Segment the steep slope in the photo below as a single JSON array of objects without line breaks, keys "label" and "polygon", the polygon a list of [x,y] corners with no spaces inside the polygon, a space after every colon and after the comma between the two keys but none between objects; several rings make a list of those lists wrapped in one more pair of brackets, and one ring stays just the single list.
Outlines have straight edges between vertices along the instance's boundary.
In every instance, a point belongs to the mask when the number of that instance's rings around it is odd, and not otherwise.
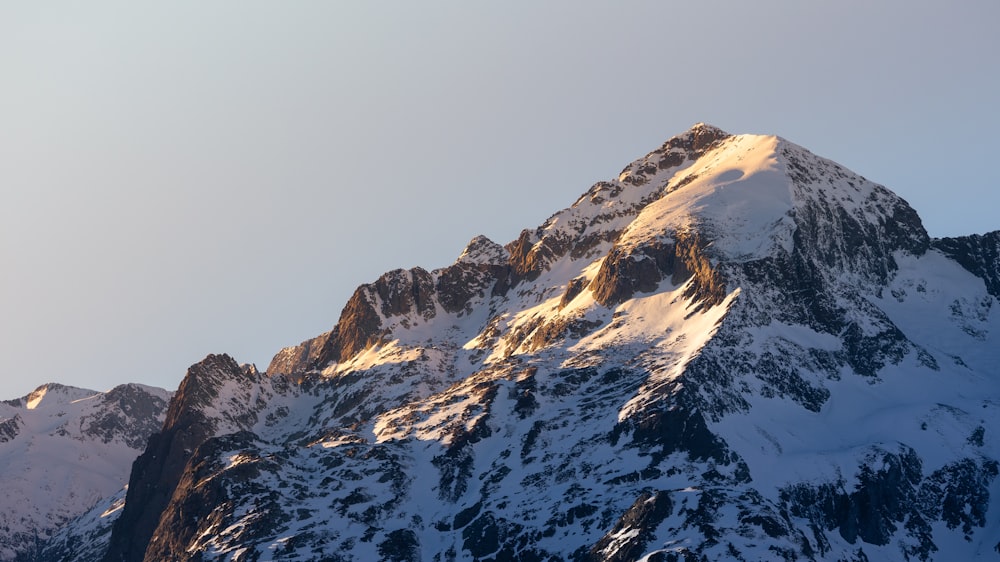
[{"label": "steep slope", "polygon": [[47,539],[57,528],[86,511],[103,498],[120,490],[127,480],[132,459],[145,448],[147,438],[158,429],[163,420],[170,393],[164,390],[133,384],[118,386],[104,393],[55,384],[48,384],[19,399],[0,402],[0,488],[4,493],[0,515],[0,560],[32,559],[39,544]]},{"label": "steep slope", "polygon": [[[211,355],[190,368],[171,402],[161,431],[152,436],[144,453],[134,461],[122,515],[115,521],[107,555],[111,559],[139,559],[160,525],[160,513],[170,506],[171,496],[184,477],[187,463],[211,436],[233,434],[258,421],[257,412],[269,405],[276,407],[271,394],[275,388],[286,391],[290,386],[285,379],[264,379],[253,366],[241,366],[228,356]],[[273,413],[266,421],[274,422]]]},{"label": "steep slope", "polygon": [[998,420],[997,298],[988,285],[998,266],[978,238],[931,242],[913,209],[886,189],[777,136],[731,135],[702,123],[626,167],[616,180],[598,183],[567,208],[504,247],[477,236],[454,264],[438,270],[396,270],[356,290],[332,331],[277,353],[265,376],[244,372],[229,358],[210,357],[190,371],[172,404],[167,423],[133,469],[128,498],[104,560],[873,560],[988,559],[1000,538],[997,475],[1000,444],[989,430]]}]

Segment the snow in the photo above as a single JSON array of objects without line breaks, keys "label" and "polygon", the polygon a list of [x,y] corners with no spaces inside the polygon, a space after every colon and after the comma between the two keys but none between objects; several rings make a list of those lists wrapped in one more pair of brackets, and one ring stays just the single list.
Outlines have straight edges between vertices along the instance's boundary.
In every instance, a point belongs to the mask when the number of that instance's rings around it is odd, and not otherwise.
[{"label": "snow", "polygon": [[484,236],[477,236],[471,241],[457,259],[455,263],[494,265],[505,265],[509,259],[509,252],[503,247]]},{"label": "snow", "polygon": [[[1000,359],[1000,307],[981,281],[935,250],[919,256],[897,251],[887,286],[858,283],[853,271],[824,270],[831,300],[868,336],[896,325],[906,338],[903,358],[868,377],[852,372],[845,361],[844,329],[780,320],[773,288],[730,280],[723,301],[710,307],[688,295],[691,283],[663,279],[655,289],[606,308],[585,288],[567,303],[562,298],[571,282],[591,283],[613,245],[623,250],[697,231],[714,266],[729,267],[794,252],[796,220],[819,201],[875,225],[894,201],[888,192],[777,136],[743,135],[727,138],[699,157],[662,170],[658,151],[630,164],[616,181],[602,182],[528,235],[536,249],[597,234],[601,241],[584,253],[551,256],[535,280],[522,280],[506,294],[474,296],[468,309],[450,314],[437,303],[433,317],[411,313],[386,317],[376,294],[368,294],[382,324],[379,344],[321,370],[321,378],[301,387],[263,376],[220,380],[217,397],[202,411],[216,421],[216,433],[252,431],[253,447],[219,452],[217,470],[205,479],[224,486],[230,503],[218,506],[187,548],[211,558],[238,560],[255,556],[308,560],[326,554],[378,560],[380,542],[394,529],[416,533],[422,560],[453,550],[456,560],[471,559],[463,540],[486,515],[524,528],[534,547],[559,556],[607,538],[606,556],[653,535],[640,560],[702,548],[710,559],[727,559],[726,543],[738,545],[746,559],[771,559],[770,545],[800,549],[797,535],[775,540],[747,516],[771,517],[800,531],[810,524],[787,514],[780,492],[793,484],[830,485],[846,493],[858,487],[861,467],[882,468],[882,453],[917,452],[924,476],[958,459],[991,459],[1000,446],[1000,389],[995,375]],[[726,447],[718,456],[670,447],[670,439],[646,445],[627,434],[646,414],[684,407]],[[713,353],[757,357],[770,352],[796,370],[804,386],[828,393],[814,404],[805,404],[790,390],[767,386],[766,373],[746,371],[694,373],[691,365]],[[972,550],[989,557],[999,528],[1000,484],[992,482],[988,527],[974,530],[972,544],[939,521],[932,525],[940,559],[966,559]],[[650,530],[631,520],[606,537],[640,494],[655,490],[667,495],[671,512]],[[910,537],[900,530],[887,545],[850,544],[835,530],[819,529],[830,541],[829,558],[846,558],[862,546],[870,559],[900,560],[899,542]],[[737,394],[746,403],[706,412],[675,400],[684,385],[702,385],[701,393]],[[478,236],[455,263],[472,265],[501,263],[507,251]],[[249,463],[259,470],[252,483],[226,475]],[[713,526],[726,540],[709,545],[700,525]],[[714,501],[711,519],[692,524],[695,512]],[[278,522],[260,536],[248,536],[260,519]],[[816,180],[792,180],[802,165]],[[819,365],[815,356],[833,358],[833,372]],[[51,401],[42,394],[33,403],[41,412]],[[719,390],[697,376],[723,380]],[[982,446],[969,438],[983,427]]]},{"label": "snow", "polygon": [[645,207],[624,232],[620,244],[637,245],[644,241],[658,239],[665,233],[697,229],[711,238],[714,251],[731,260],[749,260],[770,254],[776,245],[790,251],[791,235],[794,225],[790,215],[793,208],[792,185],[778,159],[779,139],[773,136],[741,135],[727,140],[722,145],[706,154],[693,165],[672,178],[666,187],[667,195]]},{"label": "snow", "polygon": [[[806,373],[807,379],[832,393],[817,413],[791,400],[749,392],[747,412],[728,414],[711,426],[749,465],[755,489],[769,491],[768,501],[779,503],[778,489],[796,482],[832,482],[852,490],[858,468],[876,449],[895,453],[904,446],[917,448],[927,474],[955,458],[978,453],[965,440],[977,426],[1000,424],[996,414],[978,418],[984,370],[997,363],[1000,346],[988,345],[996,326],[996,307],[977,279],[934,251],[922,257],[898,254],[899,270],[882,297],[873,293],[867,298],[919,346],[901,364],[887,366],[876,380],[843,371],[834,379],[823,373]],[[722,304],[692,314],[694,304],[683,297],[686,287],[664,282],[652,293],[640,294],[613,309],[603,309],[586,289],[567,304],[560,299],[570,279],[593,280],[603,257],[553,260],[535,282],[521,284],[506,299],[489,301],[491,325],[500,338],[482,329],[484,318],[465,323],[444,314],[425,327],[420,339],[395,325],[390,343],[362,354],[350,368],[376,369],[402,358],[401,343],[441,335],[440,326],[455,323],[448,337],[465,351],[487,350],[480,366],[498,369],[458,381],[438,394],[385,411],[370,425],[373,443],[422,443],[412,462],[431,471],[430,460],[457,435],[485,420],[495,436],[477,445],[474,474],[487,479],[506,443],[523,442],[532,425],[501,413],[513,410],[514,381],[523,380],[523,371],[502,369],[515,358],[536,369],[539,388],[558,384],[559,369],[620,364],[650,368],[642,384],[627,383],[603,403],[615,406],[609,417],[594,413],[596,419],[620,423],[661,399],[665,383],[684,375],[686,366],[714,336],[742,289],[733,287]],[[619,199],[599,201],[600,189],[549,219],[533,240],[540,246],[542,236],[567,232],[586,221],[607,229],[627,227],[615,244],[635,246],[692,228],[707,234],[714,259],[731,263],[791,252],[796,212],[816,197],[828,197],[865,220],[880,220],[863,202],[880,195],[875,186],[855,176],[834,175],[830,186],[795,186],[787,176],[787,153],[807,161],[826,162],[777,137],[745,135],[729,139],[698,161],[656,175],[643,186],[625,186]],[[593,472],[577,470],[573,481],[589,490],[601,490],[600,483],[638,471],[645,461],[624,449],[572,448],[582,427],[566,427],[560,437],[540,437],[533,457],[506,466],[513,471],[506,483],[532,479],[531,462],[584,457]],[[755,352],[768,348],[841,352],[840,336],[778,321],[761,328],[747,328]],[[571,396],[557,400],[538,398],[546,420],[574,419],[597,404],[587,395],[593,387],[583,382]],[[579,339],[566,336],[550,347],[535,348],[530,336],[543,325],[576,318],[599,323],[597,327]],[[534,497],[529,487],[503,485],[491,493],[518,520],[532,519]],[[681,493],[699,493],[694,474],[683,469],[655,485]],[[869,334],[883,329],[882,321],[844,299],[850,317]],[[641,212],[594,220],[610,207],[644,202],[659,191],[666,194],[644,206]],[[483,408],[482,385],[489,381],[499,389],[488,413]],[[413,505],[434,505],[432,490],[411,491]],[[441,507],[447,514],[475,505],[478,496],[469,493],[454,507]],[[917,357],[920,348],[931,353],[944,368],[936,372]],[[544,492],[555,498],[568,493],[569,487],[548,481]],[[636,537],[636,530],[627,528],[614,537],[618,542]],[[972,358],[968,368],[956,368],[953,357]],[[428,556],[447,547],[437,543],[424,549]],[[594,491],[589,499],[599,503],[611,500]],[[843,273],[838,283],[849,286],[853,279]],[[570,539],[557,533],[547,545]],[[942,388],[948,391],[928,395],[927,388]],[[952,327],[942,334],[939,320]],[[892,559],[891,550],[873,549]],[[962,408],[941,407],[942,401]]]},{"label": "snow", "polygon": [[610,545],[601,551],[603,555],[610,557],[616,554],[623,544],[630,539],[632,539],[639,536],[641,530],[632,528],[625,528],[611,536],[613,540]]},{"label": "snow", "polygon": [[116,500],[112,502],[110,506],[105,509],[101,512],[100,517],[103,518],[114,516],[124,508],[125,502],[125,495],[127,492],[127,486],[125,486],[122,491],[122,492],[115,496]]},{"label": "snow", "polygon": [[[751,404],[747,412],[728,415],[712,427],[748,463],[757,490],[777,490],[796,482],[837,483],[850,492],[855,486],[858,467],[872,451],[898,452],[912,447],[920,458],[926,475],[959,458],[977,458],[984,451],[996,451],[1000,441],[988,439],[983,448],[968,441],[977,427],[1000,427],[1000,410],[993,401],[1000,393],[997,378],[988,376],[1000,362],[1000,343],[995,340],[1000,321],[995,300],[987,295],[982,281],[933,250],[922,256],[896,255],[899,270],[881,297],[869,297],[911,341],[936,359],[936,369],[920,361],[916,350],[901,363],[885,367],[875,382],[846,371],[841,378],[822,382],[832,395],[819,412],[810,412],[785,399],[746,395]],[[835,340],[828,335],[810,333],[807,329],[776,324],[753,335],[757,343],[773,337],[796,342],[805,348],[834,349]],[[975,331],[967,329],[966,316],[955,318],[957,301],[984,303],[974,314]],[[949,545],[935,538],[941,554],[968,552],[966,544]],[[951,535],[940,528],[934,537]],[[885,559],[896,559],[891,551],[884,552]]]},{"label": "snow", "polygon": [[47,392],[47,387],[42,387],[28,395],[28,399],[26,403],[26,409],[32,410],[36,408],[41,402]]},{"label": "snow", "polygon": [[[59,525],[83,513],[96,503],[120,490],[127,482],[132,461],[140,452],[118,439],[107,442],[84,432],[85,421],[102,415],[111,406],[102,399],[106,394],[84,389],[52,384],[40,387],[18,402],[0,404],[0,419],[17,416],[21,423],[15,438],[0,443],[0,482],[5,492],[4,509],[0,511],[0,525],[5,531],[0,537],[0,559],[9,559],[20,532],[47,537]],[[152,394],[166,400],[171,394],[163,390],[146,387]]]},{"label": "snow", "polygon": [[1000,362],[1000,345],[982,345],[988,341],[997,341],[1000,318],[996,300],[987,294],[984,282],[938,252],[932,250],[920,258],[904,255],[897,256],[899,271],[888,289],[877,303],[911,340],[934,353],[940,362],[953,363],[953,357],[961,357],[972,371],[989,372]]}]

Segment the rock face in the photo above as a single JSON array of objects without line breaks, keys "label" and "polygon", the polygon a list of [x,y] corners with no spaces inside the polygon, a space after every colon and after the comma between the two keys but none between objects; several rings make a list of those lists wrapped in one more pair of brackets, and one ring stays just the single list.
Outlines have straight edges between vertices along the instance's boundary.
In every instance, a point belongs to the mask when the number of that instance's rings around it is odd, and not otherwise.
[{"label": "rock face", "polygon": [[85,513],[97,502],[120,491],[127,481],[131,460],[146,447],[148,437],[159,429],[164,419],[170,392],[134,384],[121,385],[103,393],[51,383],[40,387],[25,397],[0,403],[0,485],[4,492],[0,514],[0,560],[34,560],[39,554],[39,547],[69,521]]},{"label": "rock face", "polygon": [[[283,380],[266,381],[251,367],[240,366],[231,357],[224,355],[211,355],[190,368],[170,403],[161,431],[152,435],[145,450],[134,462],[122,513],[115,523],[106,556],[107,560],[142,560],[147,550],[152,548],[160,537],[173,535],[159,532],[164,511],[181,509],[170,502],[183,480],[186,491],[194,484],[184,479],[189,461],[206,441],[217,434],[230,434],[258,422],[258,411],[266,406],[266,395],[260,388],[264,382],[277,382],[281,388]],[[202,502],[201,507],[212,505]]]},{"label": "rock face", "polygon": [[[428,560],[994,560],[1000,539],[1000,442],[990,428],[1000,427],[997,235],[931,241],[910,205],[884,188],[777,136],[732,135],[701,123],[626,167],[617,179],[596,184],[573,204],[505,246],[477,236],[454,264],[437,270],[395,270],[357,289],[331,331],[278,353],[264,375],[243,369],[225,356],[212,356],[192,368],[171,404],[165,425],[133,467],[129,493],[102,560]],[[20,422],[12,421],[0,434],[17,434]]]},{"label": "rock face", "polygon": [[439,310],[444,314],[461,314],[473,312],[471,305],[472,299],[482,299],[501,282],[507,282],[513,271],[507,250],[481,235],[472,240],[454,265],[430,273],[419,267],[408,271],[400,269],[386,273],[374,283],[359,287],[346,305],[337,324],[332,331],[294,347],[281,350],[273,359],[267,370],[270,375],[297,375],[318,369],[334,363],[353,358],[361,352],[379,343],[392,334],[392,322],[398,319],[408,326],[430,321],[438,315]]},{"label": "rock face", "polygon": [[959,263],[968,270],[983,279],[990,294],[996,297],[1000,297],[1000,231],[995,231],[982,235],[973,235],[955,238],[943,238],[934,241],[933,246]]}]

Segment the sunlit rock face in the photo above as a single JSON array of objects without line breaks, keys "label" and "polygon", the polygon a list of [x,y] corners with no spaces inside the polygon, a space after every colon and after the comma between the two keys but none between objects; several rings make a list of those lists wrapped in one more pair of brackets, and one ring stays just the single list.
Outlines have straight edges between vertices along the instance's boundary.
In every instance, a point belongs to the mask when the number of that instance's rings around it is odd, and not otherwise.
[{"label": "sunlit rock face", "polygon": [[[930,240],[913,208],[885,188],[777,136],[731,135],[701,123],[624,168],[617,178],[597,183],[572,204],[504,246],[476,236],[452,265],[436,270],[396,270],[358,288],[329,332],[277,353],[265,375],[212,355],[191,368],[171,404],[165,425],[136,462],[121,515],[97,560],[976,560],[996,557],[997,533],[998,383],[997,235]],[[66,528],[73,537],[92,532],[93,515]]]}]

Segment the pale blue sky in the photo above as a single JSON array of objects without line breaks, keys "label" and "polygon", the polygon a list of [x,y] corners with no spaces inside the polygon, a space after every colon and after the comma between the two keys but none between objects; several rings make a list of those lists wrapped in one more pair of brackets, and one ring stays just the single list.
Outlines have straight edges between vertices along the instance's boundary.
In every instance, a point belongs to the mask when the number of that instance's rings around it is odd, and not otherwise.
[{"label": "pale blue sky", "polygon": [[1000,3],[989,0],[948,2],[364,2],[5,2],[0,11],[0,399],[19,397],[44,382],[55,381],[102,390],[129,380],[175,389],[188,366],[209,353],[225,352],[264,368],[275,351],[330,329],[354,287],[396,267],[441,267],[453,261],[468,240],[480,232],[504,244],[572,202],[594,182],[616,176],[624,165],[701,120],[730,131],[779,134],[895,190],[918,210],[932,236],[953,235],[1000,229],[994,163],[1000,144]]}]

